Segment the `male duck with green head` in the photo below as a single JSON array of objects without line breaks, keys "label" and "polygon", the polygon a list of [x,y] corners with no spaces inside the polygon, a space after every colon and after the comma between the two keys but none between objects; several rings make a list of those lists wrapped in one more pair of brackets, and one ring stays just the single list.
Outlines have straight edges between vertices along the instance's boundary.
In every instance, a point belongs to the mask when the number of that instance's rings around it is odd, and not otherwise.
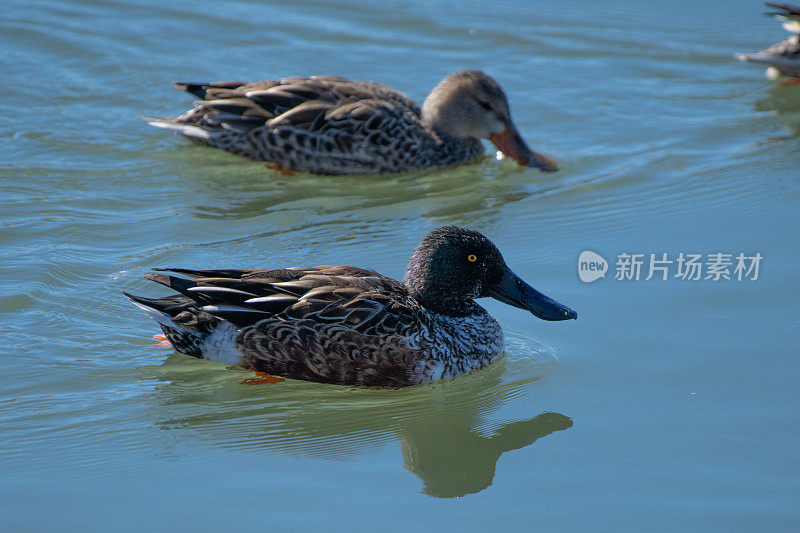
[{"label": "male duck with green head", "polygon": [[496,246],[478,231],[449,226],[434,230],[422,240],[410,259],[403,283],[371,271],[349,266],[326,266],[272,270],[202,270],[168,269],[192,279],[151,272],[144,277],[173,288],[181,294],[154,299],[126,295],[160,324],[167,338],[178,351],[194,356],[238,365],[277,376],[311,381],[366,386],[407,386],[433,381],[483,367],[501,354],[504,346],[501,325],[474,300],[486,296],[529,311],[543,320],[557,321],[577,318],[576,312],[535,290],[510,270]]}]

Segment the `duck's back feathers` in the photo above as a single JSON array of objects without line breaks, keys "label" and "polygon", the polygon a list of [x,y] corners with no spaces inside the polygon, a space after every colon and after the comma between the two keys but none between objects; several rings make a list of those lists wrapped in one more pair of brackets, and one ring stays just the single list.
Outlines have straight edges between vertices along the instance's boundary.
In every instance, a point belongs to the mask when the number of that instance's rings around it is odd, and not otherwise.
[{"label": "duck's back feathers", "polygon": [[407,385],[415,380],[417,350],[406,335],[419,327],[419,309],[402,284],[372,271],[351,267],[321,267],[261,271],[173,269],[191,279],[155,272],[144,277],[174,289],[181,294],[156,300],[126,295],[161,324],[168,338],[180,352],[208,358],[208,337],[215,336],[218,327],[228,335],[235,329],[233,342],[241,358],[236,364],[282,376],[314,381],[368,385]]},{"label": "duck's back feathers", "polygon": [[464,140],[444,146],[436,134],[422,123],[420,107],[403,93],[374,82],[347,80],[333,75],[286,78],[254,82],[174,83],[177,87],[200,98],[193,109],[176,118],[148,118],[151,125],[178,131],[193,140],[256,160],[269,162],[285,168],[322,174],[347,174],[396,172],[436,165],[453,164],[476,158],[483,150],[477,140]]},{"label": "duck's back feathers", "polygon": [[203,270],[169,269],[175,272],[190,276],[191,279],[155,272],[145,274],[146,278],[171,288],[191,300],[198,309],[229,321],[239,327],[246,327],[273,316],[283,320],[312,318],[329,321],[338,321],[365,332],[371,325],[368,320],[388,305],[401,306],[411,303],[403,284],[374,272],[353,267],[323,267],[255,271],[237,270]]}]

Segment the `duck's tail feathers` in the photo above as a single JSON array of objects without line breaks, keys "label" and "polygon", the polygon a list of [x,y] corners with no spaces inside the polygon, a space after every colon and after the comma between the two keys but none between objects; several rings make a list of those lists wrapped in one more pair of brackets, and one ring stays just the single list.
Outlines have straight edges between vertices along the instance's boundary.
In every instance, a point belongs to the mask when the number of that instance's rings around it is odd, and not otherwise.
[{"label": "duck's tail feathers", "polygon": [[185,309],[189,299],[185,297],[171,297],[154,299],[136,296],[123,291],[123,295],[130,299],[132,303],[138,307],[163,327],[185,334],[194,335],[199,335],[198,331],[186,328],[172,319],[172,318]]},{"label": "duck's tail feathers", "polygon": [[794,20],[800,19],[800,6],[784,3],[769,2],[765,2],[766,6],[780,10],[778,11],[764,13],[767,15],[774,15],[796,19]]},{"label": "duck's tail feathers", "polygon": [[733,56],[738,60],[744,62],[754,62],[765,63],[772,59],[762,52],[753,52],[751,53],[737,53]]},{"label": "duck's tail feathers", "polygon": [[123,292],[132,302],[160,325],[168,341],[175,350],[194,357],[224,362],[232,365],[241,363],[241,355],[236,347],[235,339],[239,332],[232,323],[214,316],[196,307],[196,302],[190,298],[181,294],[154,299],[137,296]]},{"label": "duck's tail feathers", "polygon": [[775,69],[785,76],[796,76],[800,75],[800,70],[795,59],[791,57],[787,57],[778,53],[773,53],[768,50],[758,52],[738,54],[734,57],[741,61],[759,63],[767,65]]},{"label": "duck's tail feathers", "polygon": [[179,122],[175,118],[163,117],[142,117],[149,125],[160,128],[179,132],[189,138],[204,143],[208,143],[212,140],[210,132],[196,125]]},{"label": "duck's tail feathers", "polygon": [[207,91],[212,88],[221,89],[234,89],[246,83],[242,81],[222,81],[220,82],[173,82],[172,85],[178,89],[193,95],[201,99],[205,99]]},{"label": "duck's tail feathers", "polygon": [[196,285],[194,281],[189,279],[179,277],[155,272],[146,272],[143,277],[147,279],[171,288],[177,292],[184,293],[190,288],[194,287]]},{"label": "duck's tail feathers", "polygon": [[202,277],[234,278],[239,279],[244,275],[252,271],[240,269],[210,269],[202,270],[178,268],[152,268],[153,271],[162,272],[171,272],[186,275],[193,278]]}]

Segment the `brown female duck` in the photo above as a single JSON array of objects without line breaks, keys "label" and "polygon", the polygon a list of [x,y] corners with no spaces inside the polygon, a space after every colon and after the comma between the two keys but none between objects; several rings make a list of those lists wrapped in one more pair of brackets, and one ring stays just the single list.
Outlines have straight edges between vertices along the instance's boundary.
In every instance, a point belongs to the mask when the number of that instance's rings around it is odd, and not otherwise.
[{"label": "brown female duck", "polygon": [[433,89],[421,107],[401,92],[374,82],[349,80],[332,76],[295,77],[253,82],[179,83],[175,86],[200,98],[193,109],[178,117],[149,119],[150,125],[175,130],[197,142],[268,163],[276,168],[327,175],[391,173],[438,166],[459,164],[474,160],[485,152],[479,139],[489,139],[503,153],[522,165],[549,171],[558,170],[554,160],[529,148],[518,132],[512,120],[506,95],[498,83],[482,71],[464,70],[449,75]]}]

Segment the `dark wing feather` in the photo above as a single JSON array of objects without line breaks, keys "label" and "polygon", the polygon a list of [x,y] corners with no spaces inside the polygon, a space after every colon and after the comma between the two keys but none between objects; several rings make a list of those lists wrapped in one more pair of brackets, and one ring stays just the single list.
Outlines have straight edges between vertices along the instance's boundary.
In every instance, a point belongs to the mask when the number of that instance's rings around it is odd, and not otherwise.
[{"label": "dark wing feather", "polygon": [[201,98],[205,98],[207,92],[211,89],[234,89],[245,84],[247,82],[235,81],[223,81],[221,82],[202,83],[186,82],[174,82],[172,86]]},{"label": "dark wing feather", "polygon": [[226,269],[204,270],[183,269],[177,268],[153,268],[152,271],[167,271],[187,275],[193,277],[210,277],[233,278],[239,278],[251,271],[239,269]]},{"label": "dark wing feather", "polygon": [[308,77],[306,78],[287,78],[246,83],[238,82],[192,83],[174,83],[175,86],[203,99],[193,110],[182,117],[187,122],[213,129],[233,122],[232,118],[220,114],[223,112],[261,118],[260,126],[269,120],[291,111],[310,102],[326,102],[333,105],[337,100],[337,96],[332,90],[332,86],[345,80],[328,77]]},{"label": "dark wing feather", "polygon": [[249,326],[269,317],[275,317],[279,320],[297,320],[312,319],[324,323],[335,323],[358,330],[368,330],[378,323],[377,317],[390,305],[410,301],[403,284],[370,271],[353,267],[334,267],[324,266],[311,268],[251,271],[239,270],[203,270],[171,269],[194,279],[153,272],[145,274],[146,278],[171,288],[181,294],[181,312],[187,308],[187,298],[201,311],[230,321],[240,328]]},{"label": "dark wing feather", "polygon": [[768,15],[775,15],[780,16],[794,20],[800,21],[800,6],[792,5],[793,4],[780,3],[766,2],[765,4],[769,7],[775,8],[782,11],[765,13]]}]

